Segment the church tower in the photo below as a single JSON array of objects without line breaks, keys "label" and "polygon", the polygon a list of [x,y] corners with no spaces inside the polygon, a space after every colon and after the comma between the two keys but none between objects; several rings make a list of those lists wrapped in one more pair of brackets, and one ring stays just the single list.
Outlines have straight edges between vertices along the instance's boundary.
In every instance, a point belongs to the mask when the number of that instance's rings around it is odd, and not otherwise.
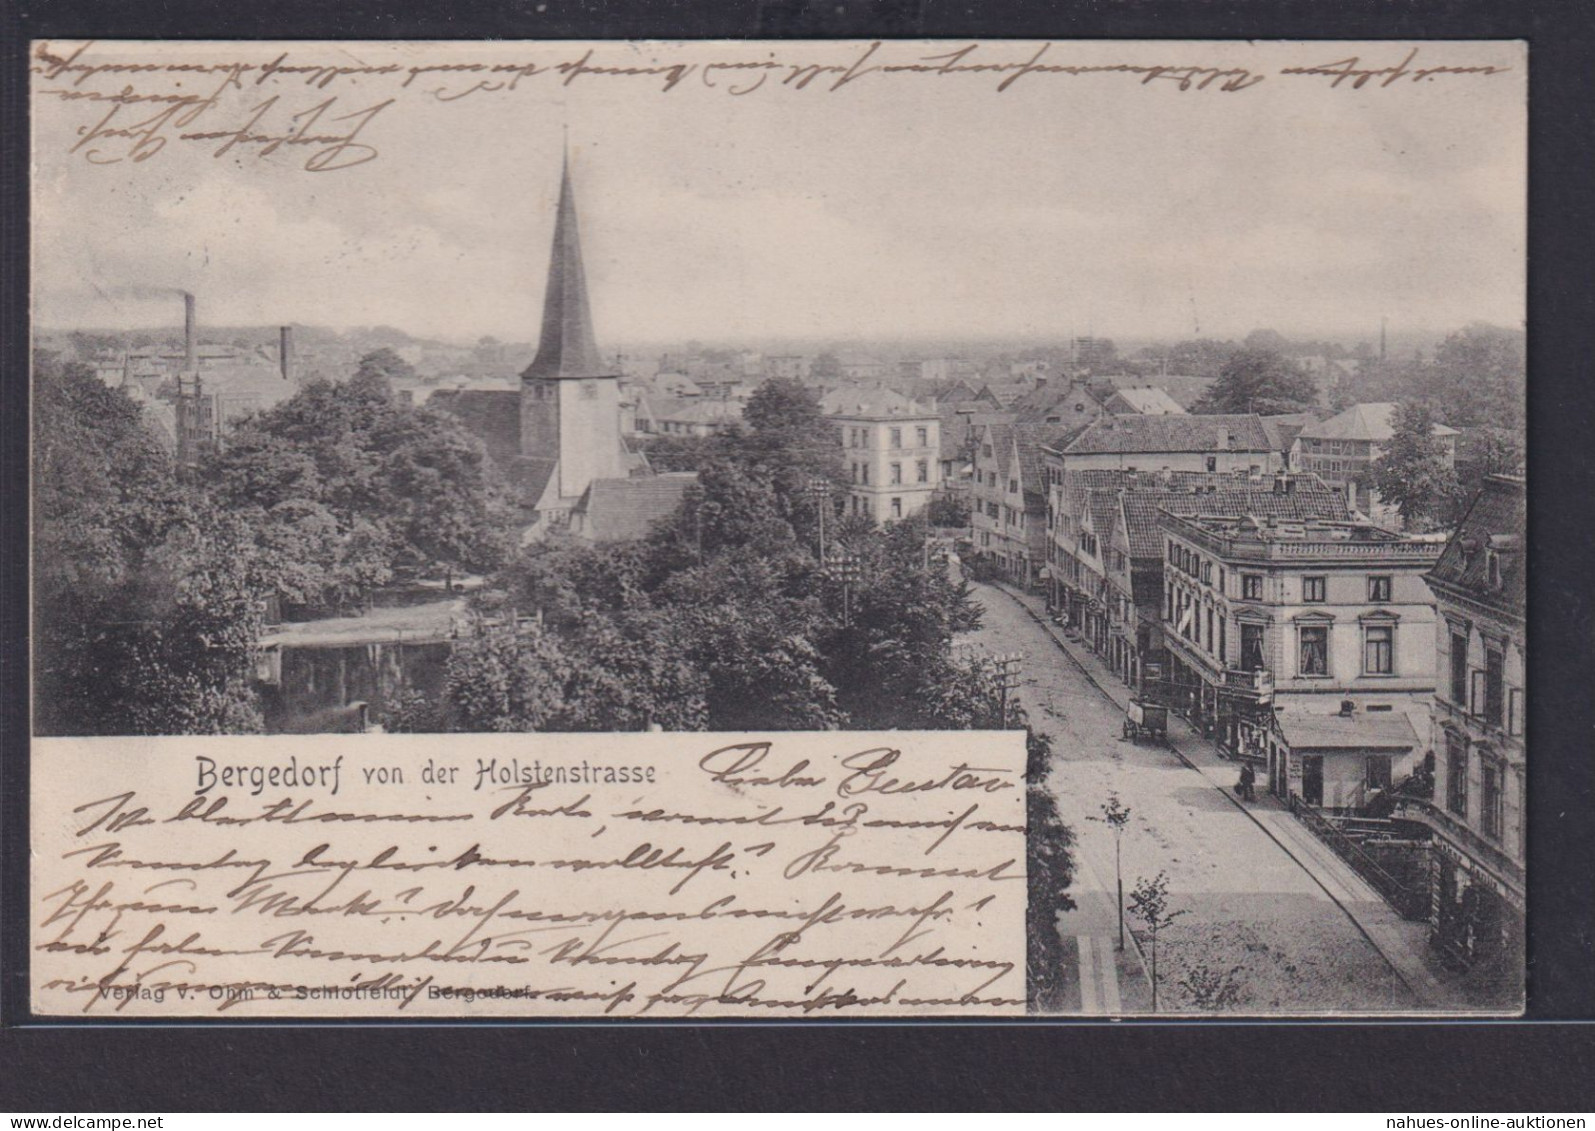
[{"label": "church tower", "polygon": [[548,273],[539,346],[535,358],[523,373],[520,398],[520,453],[524,460],[553,465],[536,506],[550,517],[570,510],[595,479],[625,478],[628,474],[621,436],[619,374],[604,364],[596,344],[586,286],[567,152],[564,163]]}]

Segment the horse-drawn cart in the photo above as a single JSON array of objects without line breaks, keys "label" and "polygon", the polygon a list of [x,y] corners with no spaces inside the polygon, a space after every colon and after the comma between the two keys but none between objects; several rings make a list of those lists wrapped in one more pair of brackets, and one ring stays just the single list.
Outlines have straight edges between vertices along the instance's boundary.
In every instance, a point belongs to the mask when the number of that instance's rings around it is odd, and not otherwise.
[{"label": "horse-drawn cart", "polygon": [[1122,728],[1122,737],[1139,743],[1144,738],[1167,745],[1168,739],[1168,710],[1166,706],[1132,699],[1128,707]]}]

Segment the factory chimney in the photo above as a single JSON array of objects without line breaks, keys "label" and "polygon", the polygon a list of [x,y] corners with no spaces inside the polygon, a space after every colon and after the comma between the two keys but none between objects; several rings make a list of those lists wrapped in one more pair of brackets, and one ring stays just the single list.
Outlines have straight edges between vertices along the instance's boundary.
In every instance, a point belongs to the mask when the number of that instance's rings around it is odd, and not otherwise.
[{"label": "factory chimney", "polygon": [[196,304],[194,294],[184,291],[185,313],[185,338],[184,371],[191,373],[197,370],[196,313]]},{"label": "factory chimney", "polygon": [[293,341],[292,326],[280,326],[279,363],[280,372],[284,381],[292,381]]}]

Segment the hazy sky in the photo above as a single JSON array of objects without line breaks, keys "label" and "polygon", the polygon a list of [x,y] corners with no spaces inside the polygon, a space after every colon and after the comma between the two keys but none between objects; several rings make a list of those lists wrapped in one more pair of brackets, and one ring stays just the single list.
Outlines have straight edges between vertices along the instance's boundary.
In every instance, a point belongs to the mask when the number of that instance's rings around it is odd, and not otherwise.
[{"label": "hazy sky", "polygon": [[[998,94],[999,75],[863,75],[840,90],[781,86],[778,71],[759,90],[733,97],[730,71],[709,88],[701,65],[713,60],[852,62],[863,45],[596,45],[593,65],[696,61],[700,69],[667,93],[659,76],[529,75],[515,89],[440,101],[432,89],[467,90],[470,76],[349,76],[318,92],[295,76],[229,91],[190,130],[237,129],[273,94],[256,130],[281,134],[289,116],[335,95],[318,128],[342,133],[325,119],[394,98],[360,133],[381,155],[351,169],[305,172],[308,147],[241,145],[215,158],[220,141],[168,141],[146,161],[89,162],[126,154],[133,140],[103,137],[67,152],[114,104],[35,97],[35,311],[42,326],[175,325],[181,308],[155,288],[186,288],[200,295],[202,322],[396,326],[423,336],[536,338],[563,127],[567,126],[600,343],[860,338],[1165,337],[1235,336],[1264,325],[1289,333],[1376,333],[1382,314],[1396,327],[1444,330],[1477,319],[1517,325],[1524,318],[1525,53],[1518,44],[1426,44],[1414,65],[1511,67],[1508,72],[1331,88],[1329,78],[1279,75],[1280,68],[1360,57],[1366,67],[1399,63],[1408,46],[1055,43],[1046,62],[1235,65],[1267,76],[1250,90],[1196,90],[1122,74],[1026,75]],[[362,65],[579,59],[585,47],[527,43],[459,46],[196,45],[180,57]],[[214,76],[97,74],[36,77],[36,89],[210,93]],[[174,60],[177,48],[97,43],[78,62]],[[1039,44],[984,44],[968,62],[1027,60]],[[965,46],[888,44],[873,60],[900,62]],[[145,120],[160,107],[123,105],[111,126]]]}]

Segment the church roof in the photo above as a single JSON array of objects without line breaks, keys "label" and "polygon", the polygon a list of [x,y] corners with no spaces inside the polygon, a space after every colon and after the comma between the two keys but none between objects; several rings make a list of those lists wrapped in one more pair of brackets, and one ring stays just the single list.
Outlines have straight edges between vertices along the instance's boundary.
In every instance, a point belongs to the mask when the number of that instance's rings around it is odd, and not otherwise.
[{"label": "church roof", "polygon": [[576,207],[571,183],[568,153],[563,168],[550,259],[541,333],[537,354],[522,376],[527,379],[566,379],[614,375],[604,367],[596,344],[580,246]]},{"label": "church roof", "polygon": [[573,513],[573,529],[579,536],[595,542],[631,541],[646,537],[655,523],[670,516],[681,503],[688,489],[697,482],[697,472],[673,472],[651,476],[622,479],[594,479]]}]

